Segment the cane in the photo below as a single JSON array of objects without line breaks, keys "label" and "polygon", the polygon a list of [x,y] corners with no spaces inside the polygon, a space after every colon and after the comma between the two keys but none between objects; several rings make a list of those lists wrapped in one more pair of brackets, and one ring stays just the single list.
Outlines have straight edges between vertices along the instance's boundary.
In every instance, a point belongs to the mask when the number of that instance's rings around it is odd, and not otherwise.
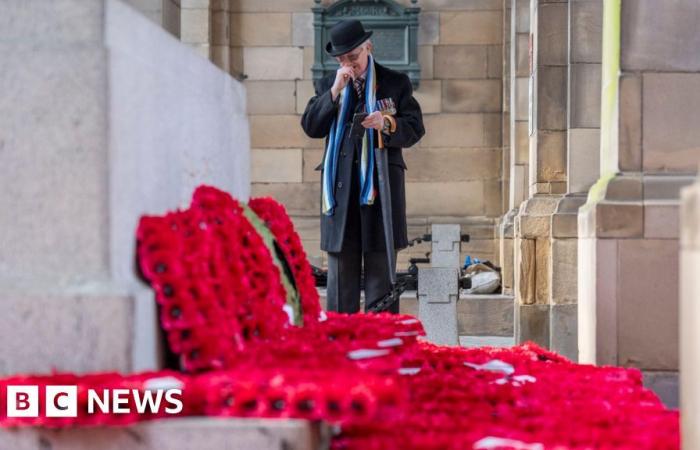
[{"label": "cane", "polygon": [[388,268],[391,287],[391,291],[383,298],[377,299],[368,307],[368,311],[377,312],[385,310],[398,299],[400,294],[397,290],[395,267],[395,252],[393,232],[393,225],[391,201],[391,194],[388,173],[388,162],[387,151],[384,147],[382,134],[378,130],[378,148],[375,152],[375,159],[377,167],[381,208]]}]

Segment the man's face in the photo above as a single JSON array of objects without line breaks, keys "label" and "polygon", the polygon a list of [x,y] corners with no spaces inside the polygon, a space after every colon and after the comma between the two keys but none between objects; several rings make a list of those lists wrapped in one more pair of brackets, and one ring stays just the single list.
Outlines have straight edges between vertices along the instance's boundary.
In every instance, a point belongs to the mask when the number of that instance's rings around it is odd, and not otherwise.
[{"label": "man's face", "polygon": [[353,70],[354,78],[358,77],[366,71],[368,63],[368,44],[364,43],[352,51],[336,57],[336,61],[343,67],[351,67]]}]

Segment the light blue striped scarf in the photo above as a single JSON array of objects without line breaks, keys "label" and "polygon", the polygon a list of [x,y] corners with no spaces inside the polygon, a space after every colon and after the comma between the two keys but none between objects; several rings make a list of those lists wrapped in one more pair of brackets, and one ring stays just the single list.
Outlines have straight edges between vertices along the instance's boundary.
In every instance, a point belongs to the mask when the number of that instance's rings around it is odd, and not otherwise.
[{"label": "light blue striped scarf", "polygon": [[[350,80],[340,95],[340,102],[338,116],[333,120],[329,135],[328,143],[323,164],[324,172],[322,183],[322,212],[327,216],[333,216],[336,203],[334,195],[334,188],[337,174],[338,156],[343,139],[345,125],[348,120],[350,102],[345,100],[352,94],[353,85]],[[362,142],[362,151],[359,169],[360,191],[360,205],[372,205],[376,196],[376,191],[374,185],[374,129],[369,128],[365,130]],[[376,83],[374,61],[370,53],[365,84],[365,112],[371,115],[376,109]]]}]

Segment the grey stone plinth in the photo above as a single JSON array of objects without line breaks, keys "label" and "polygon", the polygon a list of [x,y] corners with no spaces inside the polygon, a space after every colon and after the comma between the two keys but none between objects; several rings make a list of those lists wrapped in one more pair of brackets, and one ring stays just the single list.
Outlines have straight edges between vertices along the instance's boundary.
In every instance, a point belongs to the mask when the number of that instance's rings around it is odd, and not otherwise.
[{"label": "grey stone plinth", "polygon": [[432,224],[432,242],[431,267],[450,267],[455,268],[460,266],[460,226],[452,224]]},{"label": "grey stone plinth", "polygon": [[323,425],[301,420],[202,418],[185,418],[181,419],[166,419],[141,423],[126,427],[50,430],[36,429],[0,430],[0,448],[18,450],[90,450],[94,449],[109,450],[221,450],[312,450],[328,448],[328,432]]},{"label": "grey stone plinth", "polygon": [[458,285],[459,268],[420,268],[418,275],[418,289],[419,317],[425,329],[428,340],[436,344],[449,345],[458,345],[457,309],[456,307],[459,290]]},{"label": "grey stone plinth", "polygon": [[84,0],[37,1],[11,0],[4,2],[0,26],[0,93],[0,211],[0,340],[0,372],[63,370],[136,370],[156,368],[155,321],[152,293],[136,276],[134,260],[136,227],[141,214],[160,214],[188,204],[194,188],[202,183],[217,186],[244,200],[249,196],[249,135],[243,86],[129,6],[117,0]]},{"label": "grey stone plinth", "polygon": [[70,294],[29,294],[24,292],[20,294],[0,294],[0,303],[2,310],[0,317],[0,327],[3,343],[0,347],[0,374],[5,375],[20,373],[48,373],[53,370],[82,372],[115,370],[125,372],[132,370],[132,344],[134,324],[134,302],[132,297],[101,292],[81,292]]}]

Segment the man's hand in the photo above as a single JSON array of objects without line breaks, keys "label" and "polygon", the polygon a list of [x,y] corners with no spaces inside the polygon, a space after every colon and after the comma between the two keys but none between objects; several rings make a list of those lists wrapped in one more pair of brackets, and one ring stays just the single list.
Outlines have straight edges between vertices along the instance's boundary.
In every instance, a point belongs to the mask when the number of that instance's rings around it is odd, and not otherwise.
[{"label": "man's hand", "polygon": [[384,125],[384,119],[382,113],[379,111],[375,111],[366,117],[362,124],[364,128],[373,128],[379,131],[381,131]]},{"label": "man's hand", "polygon": [[337,71],[335,80],[333,85],[331,88],[331,92],[333,101],[335,101],[339,94],[344,89],[347,84],[353,77],[353,71],[352,67],[348,66],[341,66]]}]

